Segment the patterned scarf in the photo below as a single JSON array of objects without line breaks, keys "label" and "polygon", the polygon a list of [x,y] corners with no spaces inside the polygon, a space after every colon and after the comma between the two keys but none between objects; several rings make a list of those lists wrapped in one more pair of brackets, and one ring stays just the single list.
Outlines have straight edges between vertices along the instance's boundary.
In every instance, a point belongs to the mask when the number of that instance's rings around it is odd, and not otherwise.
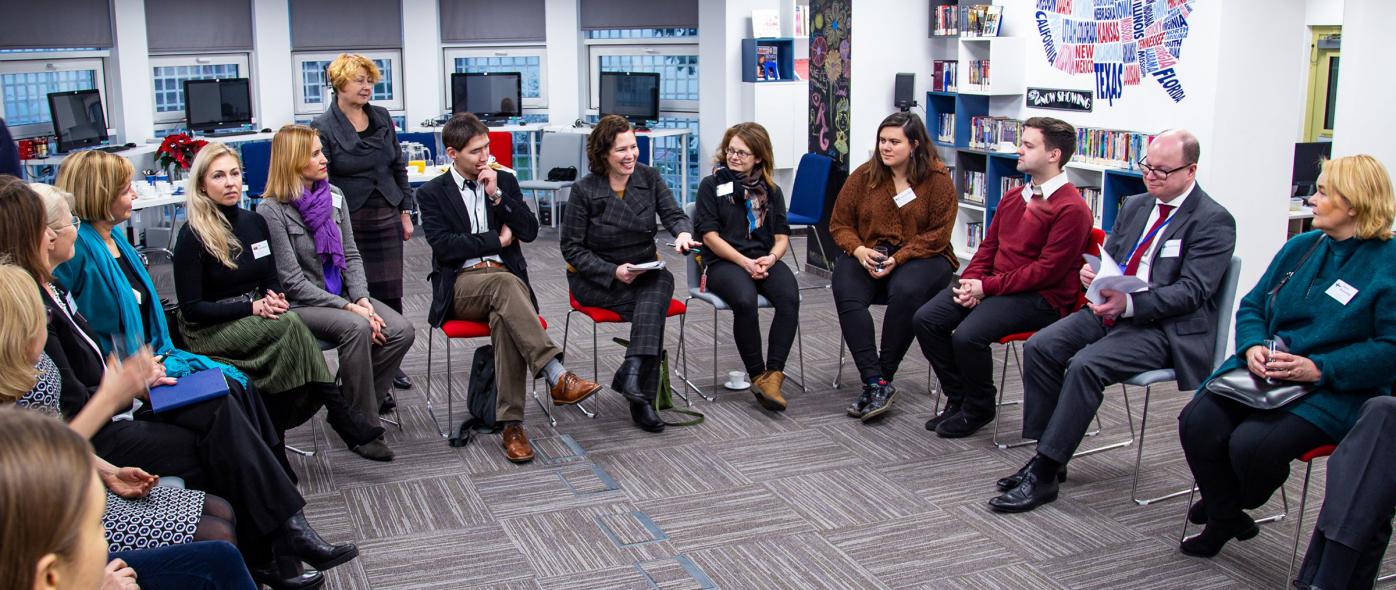
[{"label": "patterned scarf", "polygon": [[759,169],[754,168],[739,177],[742,186],[745,190],[745,197],[749,234],[754,233],[760,228],[764,226],[768,209],[768,192]]},{"label": "patterned scarf", "polygon": [[328,180],[316,181],[300,198],[290,203],[300,214],[313,235],[317,253],[322,258],[326,291],[337,295],[341,293],[343,284],[342,271],[347,268],[343,246],[342,236],[333,216],[333,202]]}]

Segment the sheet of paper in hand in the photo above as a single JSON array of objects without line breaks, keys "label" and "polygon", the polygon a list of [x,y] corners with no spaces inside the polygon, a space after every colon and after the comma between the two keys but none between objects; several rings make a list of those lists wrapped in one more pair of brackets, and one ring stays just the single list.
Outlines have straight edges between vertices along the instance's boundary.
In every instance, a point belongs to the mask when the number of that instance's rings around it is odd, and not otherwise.
[{"label": "sheet of paper in hand", "polygon": [[1085,261],[1096,271],[1096,275],[1089,287],[1086,295],[1087,300],[1096,304],[1101,304],[1106,300],[1100,293],[1105,290],[1112,290],[1124,293],[1132,293],[1148,290],[1148,284],[1137,276],[1125,275],[1114,259],[1102,249],[1101,257],[1083,254]]}]

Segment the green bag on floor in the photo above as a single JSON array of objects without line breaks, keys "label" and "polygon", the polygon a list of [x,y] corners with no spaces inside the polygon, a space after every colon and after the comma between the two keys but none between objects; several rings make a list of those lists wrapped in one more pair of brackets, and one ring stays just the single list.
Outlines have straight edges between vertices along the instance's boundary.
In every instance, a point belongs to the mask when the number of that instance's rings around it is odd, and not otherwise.
[{"label": "green bag on floor", "polygon": [[[685,421],[677,422],[663,421],[668,426],[685,426],[701,424],[705,418],[704,414],[688,409],[681,409],[674,406],[673,399],[673,393],[667,359],[667,350],[661,350],[659,381],[656,397],[653,404],[656,411],[670,410],[674,412],[694,417]],[[612,340],[622,346],[628,346],[628,340],[617,337]]]}]

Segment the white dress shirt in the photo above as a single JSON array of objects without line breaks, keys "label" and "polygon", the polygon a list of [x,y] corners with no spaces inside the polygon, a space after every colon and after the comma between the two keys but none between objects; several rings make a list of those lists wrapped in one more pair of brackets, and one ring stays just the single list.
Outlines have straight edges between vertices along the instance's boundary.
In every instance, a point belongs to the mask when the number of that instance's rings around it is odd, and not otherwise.
[{"label": "white dress shirt", "polygon": [[[488,226],[488,198],[483,193],[483,188],[476,180],[466,179],[453,164],[450,169],[454,184],[459,190],[465,207],[469,213],[472,234],[486,233],[491,230]],[[466,259],[459,268],[466,269],[485,261],[491,261],[503,264],[502,258],[496,254]],[[474,188],[467,186],[467,182],[474,184]]]},{"label": "white dress shirt", "polygon": [[[1146,232],[1159,218],[1159,205],[1171,205],[1173,209],[1170,215],[1176,215],[1197,184],[1194,180],[1178,197],[1167,203],[1157,199],[1144,225]],[[1147,284],[1150,276],[1151,262],[1155,252],[1165,241],[1161,238],[1165,232],[1165,228],[1161,228],[1145,252],[1141,259],[1135,275],[1141,279]],[[1127,294],[1126,308],[1121,317],[1132,317],[1134,313],[1134,306],[1131,294]],[[1144,239],[1144,234],[1140,234],[1139,240]],[[1120,261],[1128,265],[1128,259]]]},{"label": "white dress shirt", "polygon": [[1036,194],[1041,194],[1045,199],[1049,199],[1055,192],[1069,182],[1066,172],[1062,172],[1057,175],[1039,184],[1033,184],[1020,193],[1026,204],[1030,204],[1032,197]]}]

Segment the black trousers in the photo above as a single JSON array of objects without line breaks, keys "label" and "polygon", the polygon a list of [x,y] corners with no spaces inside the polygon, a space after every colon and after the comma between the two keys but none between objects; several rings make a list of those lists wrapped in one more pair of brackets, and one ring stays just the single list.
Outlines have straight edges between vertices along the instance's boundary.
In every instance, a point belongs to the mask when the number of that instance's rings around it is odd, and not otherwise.
[{"label": "black trousers", "polygon": [[586,289],[572,288],[572,295],[584,306],[599,307],[614,311],[631,324],[629,344],[625,356],[648,356],[657,358],[663,346],[663,337],[668,310],[674,291],[674,276],[665,268],[642,273],[629,286],[617,280],[609,291],[601,291],[590,285]]},{"label": "black trousers", "polygon": [[[881,279],[872,278],[856,259],[842,254],[836,264],[832,278],[832,287],[842,333],[864,382],[879,377],[891,381],[914,337],[912,321],[917,310],[936,293],[947,286],[952,276],[950,261],[940,256],[899,262],[890,275]],[[876,303],[886,303],[880,352],[875,340],[875,329],[869,307]]]},{"label": "black trousers", "polygon": [[153,474],[178,476],[185,479],[191,488],[203,490],[225,498],[235,509],[240,545],[253,545],[276,531],[288,519],[303,508],[305,501],[294,485],[294,473],[285,461],[282,441],[257,394],[248,392],[230,381],[233,391],[227,396],[163,413],[140,412],[134,421],[109,422],[91,440],[98,455],[118,466],[138,466]]},{"label": "black trousers", "polygon": [[1060,318],[1059,314],[1039,293],[1033,292],[987,297],[972,308],[966,308],[954,302],[952,290],[947,288],[941,291],[917,311],[914,320],[916,335],[923,352],[933,368],[950,405],[960,407],[968,416],[988,418],[994,415],[996,390],[993,380],[993,361],[990,345],[1008,334],[1040,330]]},{"label": "black trousers", "polygon": [[1302,581],[1311,582],[1320,564],[1325,547],[1331,543],[1339,543],[1361,554],[1351,573],[1347,588],[1367,589],[1372,588],[1392,533],[1392,520],[1396,513],[1396,455],[1390,451],[1396,447],[1396,397],[1380,396],[1367,401],[1355,426],[1342,440],[1327,461],[1327,476],[1324,502],[1298,577]]},{"label": "black trousers", "polygon": [[1233,520],[1240,517],[1243,509],[1254,509],[1264,504],[1289,476],[1291,461],[1315,447],[1334,442],[1326,433],[1302,418],[1283,410],[1263,411],[1202,391],[1185,407],[1179,417],[1179,435],[1185,456],[1206,506],[1209,521]]},{"label": "black trousers", "polygon": [[[793,274],[783,262],[777,261],[769,270],[767,279],[755,280],[737,264],[724,260],[719,260],[708,265],[706,288],[725,302],[733,311],[733,333],[737,348],[748,374],[754,377],[767,370],[783,372],[796,334],[799,318],[800,299],[797,282]],[[768,355],[763,360],[757,302],[758,294],[765,297],[774,307],[774,316],[769,333]]]}]

